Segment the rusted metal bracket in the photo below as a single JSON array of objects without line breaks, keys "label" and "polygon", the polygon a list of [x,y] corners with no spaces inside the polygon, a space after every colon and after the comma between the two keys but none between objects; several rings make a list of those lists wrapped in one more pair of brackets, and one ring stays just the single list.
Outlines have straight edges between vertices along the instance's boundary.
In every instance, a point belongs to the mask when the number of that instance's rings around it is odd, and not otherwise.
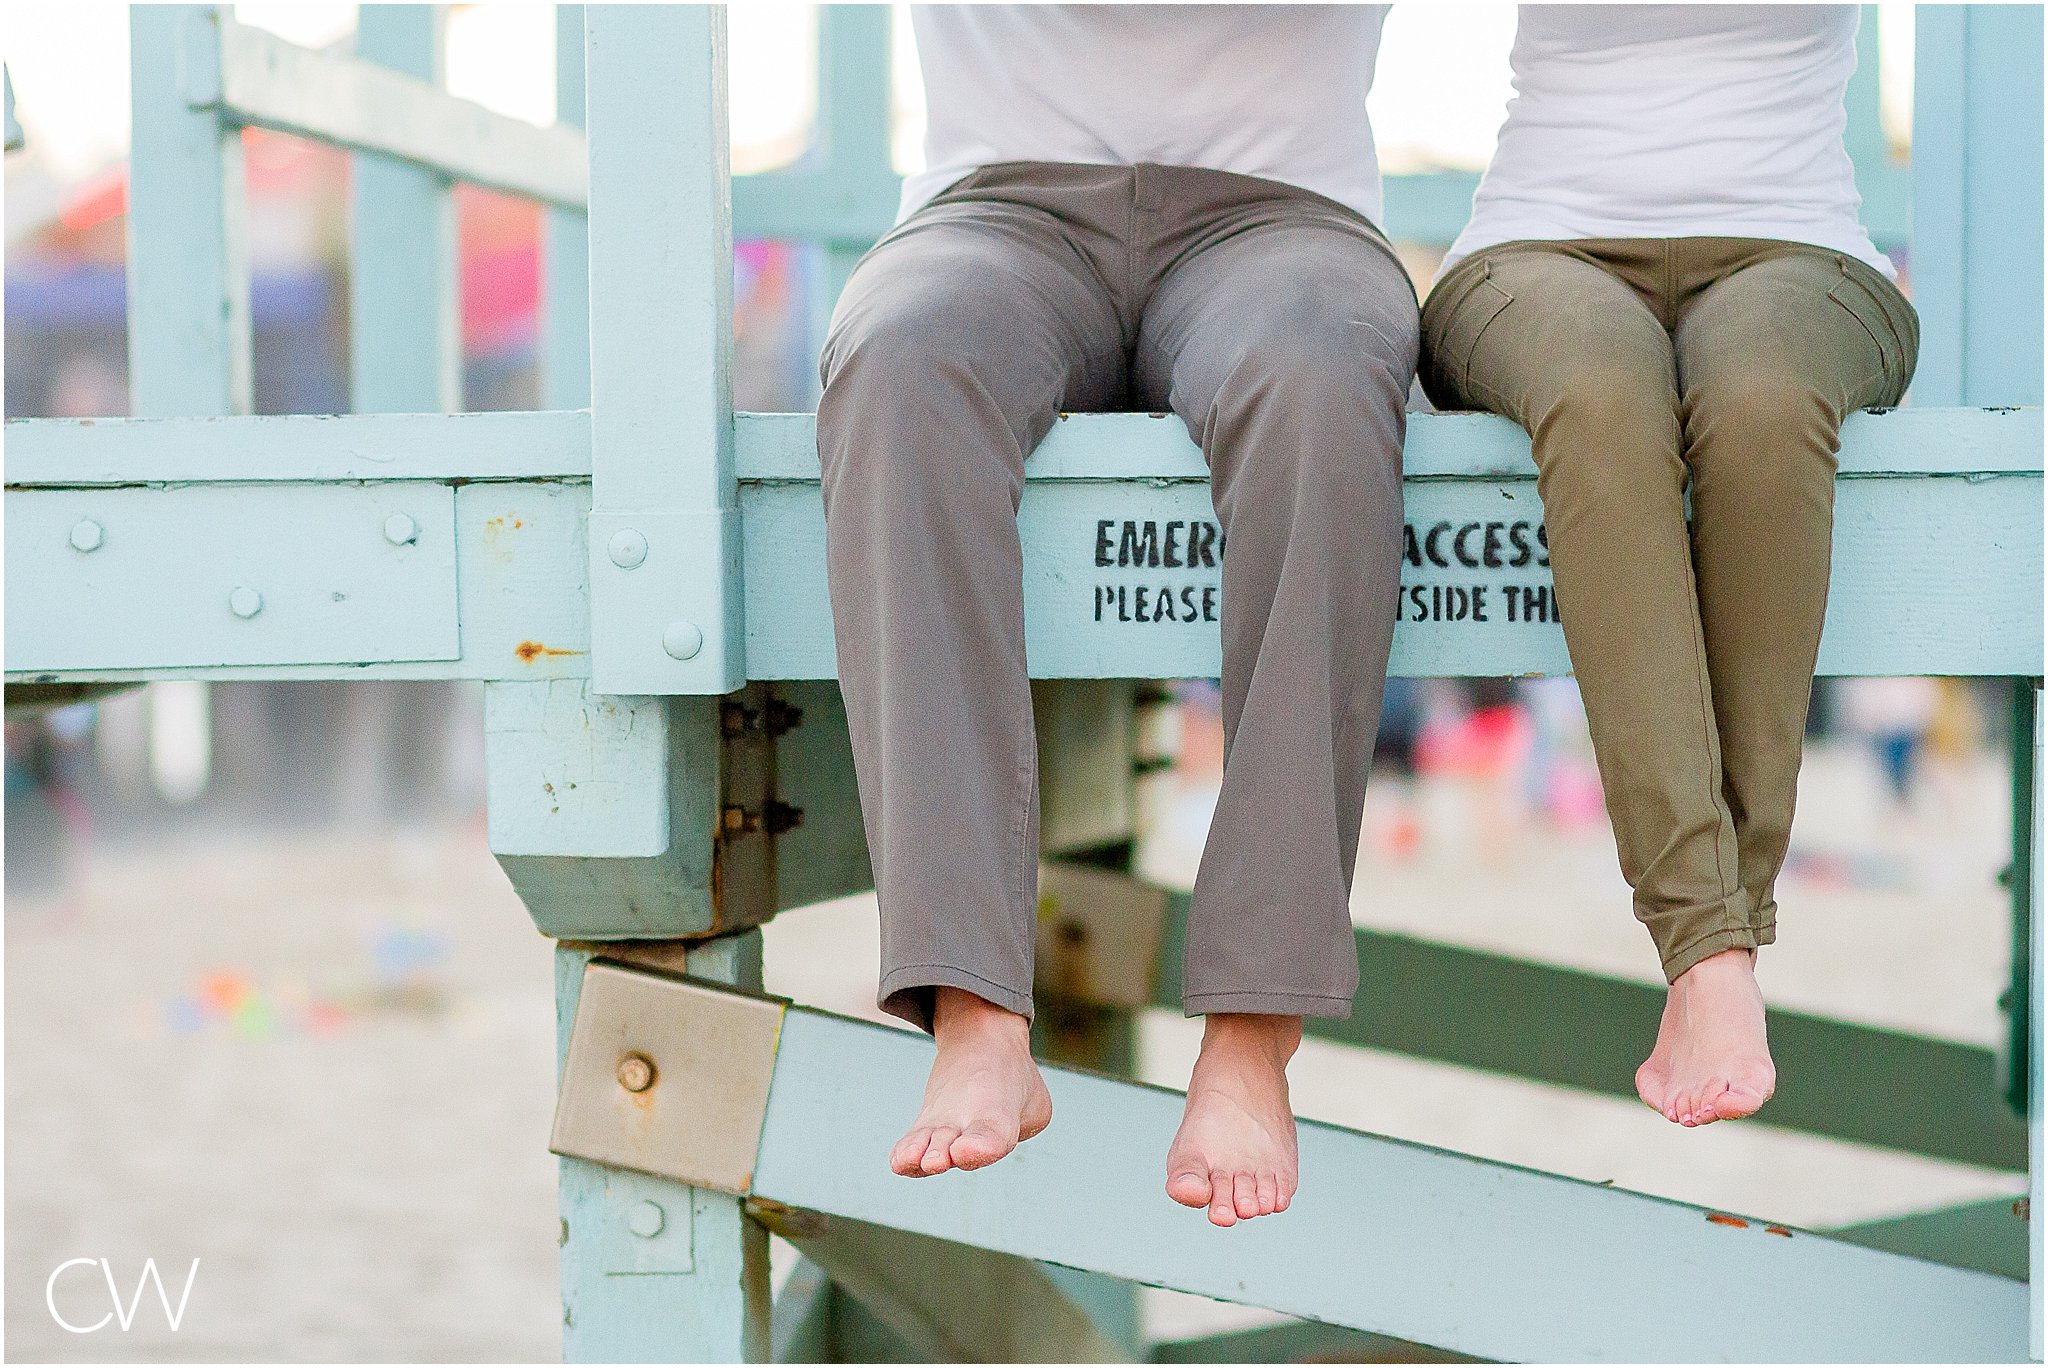
[{"label": "rusted metal bracket", "polygon": [[550,1148],[556,1154],[656,1175],[737,1196],[750,1192],[787,1000],[718,989],[618,964],[593,961],[586,968],[561,1079]]}]

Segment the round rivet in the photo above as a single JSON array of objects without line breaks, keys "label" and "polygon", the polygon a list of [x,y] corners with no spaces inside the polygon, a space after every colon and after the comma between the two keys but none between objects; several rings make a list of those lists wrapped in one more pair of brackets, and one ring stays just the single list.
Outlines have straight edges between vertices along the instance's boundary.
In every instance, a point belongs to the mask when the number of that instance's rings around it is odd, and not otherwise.
[{"label": "round rivet", "polygon": [[617,1077],[620,1085],[628,1091],[636,1093],[642,1092],[652,1085],[655,1075],[653,1063],[643,1055],[636,1052],[625,1055],[618,1064]]},{"label": "round rivet", "polygon": [[260,612],[263,606],[263,599],[259,592],[248,586],[238,586],[231,593],[229,600],[230,609],[237,616],[244,619],[252,618]]},{"label": "round rivet", "polygon": [[409,515],[399,511],[388,516],[383,525],[384,537],[394,545],[406,545],[416,541],[419,534],[418,523]]},{"label": "round rivet", "polygon": [[80,519],[71,530],[69,539],[72,546],[80,552],[90,552],[98,548],[103,542],[104,534],[102,526],[92,519]]},{"label": "round rivet", "polygon": [[636,530],[628,528],[616,531],[608,541],[608,556],[617,567],[624,569],[634,569],[645,561],[648,550],[646,538]]},{"label": "round rivet", "polygon": [[661,1232],[665,1223],[665,1212],[656,1202],[642,1200],[629,1209],[627,1224],[632,1233],[643,1238],[652,1238]]},{"label": "round rivet", "polygon": [[703,632],[693,623],[686,620],[679,620],[669,624],[663,635],[663,647],[667,654],[678,660],[689,660],[698,654],[703,644]]}]

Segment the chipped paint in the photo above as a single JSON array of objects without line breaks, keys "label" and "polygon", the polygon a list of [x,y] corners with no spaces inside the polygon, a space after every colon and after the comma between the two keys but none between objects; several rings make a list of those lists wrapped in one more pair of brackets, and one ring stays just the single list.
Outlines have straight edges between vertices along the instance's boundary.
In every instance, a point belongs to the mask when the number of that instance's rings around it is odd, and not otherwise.
[{"label": "chipped paint", "polygon": [[1707,1222],[1741,1229],[1748,1229],[1750,1223],[1743,1218],[1716,1212],[1707,1212],[1706,1216]]}]

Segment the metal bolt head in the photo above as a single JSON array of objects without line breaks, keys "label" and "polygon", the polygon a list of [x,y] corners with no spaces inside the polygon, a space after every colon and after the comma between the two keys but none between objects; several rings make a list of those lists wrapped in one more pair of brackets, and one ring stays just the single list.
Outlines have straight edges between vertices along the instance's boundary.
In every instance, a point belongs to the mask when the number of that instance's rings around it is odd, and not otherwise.
[{"label": "metal bolt head", "polygon": [[396,512],[387,517],[383,525],[383,532],[386,539],[394,545],[407,545],[417,541],[420,529],[414,518],[404,512]]},{"label": "metal bolt head", "polygon": [[80,520],[72,527],[69,538],[70,546],[83,553],[94,551],[104,542],[104,530],[100,524],[90,518]]},{"label": "metal bolt head", "polygon": [[644,562],[648,553],[648,546],[645,536],[637,530],[628,528],[615,531],[608,542],[608,554],[614,564],[623,569],[634,569]]},{"label": "metal bolt head", "polygon": [[678,620],[669,624],[663,635],[663,647],[667,654],[678,660],[688,660],[694,658],[701,650],[703,643],[703,633],[697,625],[686,620]]},{"label": "metal bolt head", "polygon": [[257,615],[263,607],[262,594],[247,585],[236,587],[231,593],[229,600],[230,609],[238,618],[249,619]]},{"label": "metal bolt head", "polygon": [[628,1091],[635,1093],[643,1092],[653,1084],[656,1072],[653,1063],[643,1054],[633,1052],[623,1057],[618,1065],[617,1076],[620,1085]]},{"label": "metal bolt head", "polygon": [[665,1224],[665,1214],[661,1206],[652,1201],[642,1200],[629,1209],[627,1220],[629,1230],[638,1237],[652,1238],[661,1232]]}]

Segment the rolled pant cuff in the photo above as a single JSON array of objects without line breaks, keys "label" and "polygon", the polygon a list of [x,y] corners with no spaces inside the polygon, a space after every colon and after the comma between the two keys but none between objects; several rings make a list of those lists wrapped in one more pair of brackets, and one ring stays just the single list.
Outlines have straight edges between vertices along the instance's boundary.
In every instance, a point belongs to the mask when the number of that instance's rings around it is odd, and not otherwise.
[{"label": "rolled pant cuff", "polygon": [[1222,1012],[1349,1018],[1354,1000],[1349,997],[1281,992],[1245,991],[1241,992],[1210,992],[1183,995],[1184,1014],[1189,1017]]},{"label": "rolled pant cuff", "polygon": [[1758,926],[1735,926],[1712,932],[1663,957],[1663,968],[1668,983],[1675,982],[1677,978],[1705,959],[1729,949],[1744,948],[1753,950],[1775,942],[1775,921]]},{"label": "rolled pant cuff", "polygon": [[1011,988],[955,966],[940,964],[915,964],[891,969],[880,978],[876,1003],[881,1010],[906,1021],[928,1033],[933,1030],[932,1015],[935,989],[940,986],[956,987],[972,993],[997,1006],[1031,1019],[1033,1015],[1031,991]]}]

